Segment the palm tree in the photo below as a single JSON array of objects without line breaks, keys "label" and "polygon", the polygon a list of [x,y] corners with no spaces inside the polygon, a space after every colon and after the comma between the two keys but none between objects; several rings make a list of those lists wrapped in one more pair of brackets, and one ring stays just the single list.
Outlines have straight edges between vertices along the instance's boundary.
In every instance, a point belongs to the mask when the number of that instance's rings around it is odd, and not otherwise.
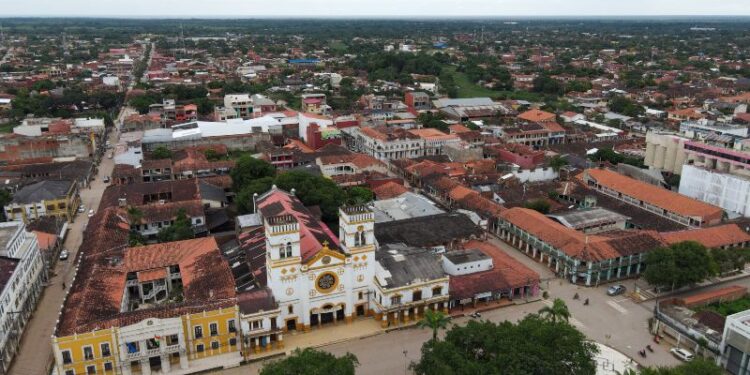
[{"label": "palm tree", "polygon": [[564,166],[568,165],[568,161],[563,157],[559,155],[556,155],[550,160],[549,165],[555,172],[559,172]]},{"label": "palm tree", "polygon": [[432,340],[437,340],[437,337],[439,329],[445,329],[449,321],[449,317],[446,316],[443,312],[439,311],[435,311],[431,309],[426,309],[423,318],[417,324],[418,327],[423,328],[428,328],[432,329],[433,333]]},{"label": "palm tree", "polygon": [[550,321],[554,323],[561,322],[563,321],[568,322],[571,315],[564,301],[560,298],[556,298],[553,302],[553,306],[546,306],[539,310],[539,314],[543,316]]}]

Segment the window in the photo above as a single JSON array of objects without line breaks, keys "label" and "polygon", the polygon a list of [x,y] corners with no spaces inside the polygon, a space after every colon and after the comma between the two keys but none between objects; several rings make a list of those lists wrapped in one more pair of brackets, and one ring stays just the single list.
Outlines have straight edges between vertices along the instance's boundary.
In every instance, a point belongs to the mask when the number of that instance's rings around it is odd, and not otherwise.
[{"label": "window", "polygon": [[288,313],[291,314],[293,313],[293,307],[294,306],[290,305],[288,307]]},{"label": "window", "polygon": [[284,258],[286,257],[286,253],[284,247],[282,246],[279,250],[279,258],[283,259]]},{"label": "window", "polygon": [[65,350],[60,354],[62,354],[63,364],[68,364],[72,363],[72,358],[71,353],[69,350]]},{"label": "window", "polygon": [[196,339],[201,338],[203,337],[202,326],[195,326],[194,329],[194,336]]},{"label": "window", "polygon": [[212,341],[211,344],[211,348],[212,350],[216,350],[219,349],[219,342],[217,341]]},{"label": "window", "polygon": [[96,367],[95,365],[91,365],[86,367],[86,373],[89,374],[96,374]]},{"label": "window", "polygon": [[196,347],[196,351],[199,353],[203,352],[204,350],[204,345],[202,344],[198,344]]},{"label": "window", "polygon": [[361,290],[359,293],[358,291],[358,299],[360,300],[364,299],[364,294]]},{"label": "window", "polygon": [[231,346],[236,346],[237,344],[237,339],[233,337],[231,339],[230,337],[229,344]]},{"label": "window", "polygon": [[292,246],[290,242],[287,242],[286,247],[286,257],[291,257],[292,255]]},{"label": "window", "polygon": [[442,288],[440,287],[436,287],[432,289],[432,294],[433,296],[437,296],[442,294]]},{"label": "window", "polygon": [[111,371],[113,370],[113,366],[112,362],[105,362],[104,365],[104,370],[107,371]]},{"label": "window", "polygon": [[84,358],[86,360],[90,360],[94,359],[93,349],[91,346],[87,346],[83,348]]},{"label": "window", "polygon": [[260,329],[262,325],[260,320],[255,320],[251,322],[251,326],[253,330],[258,329]]},{"label": "window", "polygon": [[109,343],[102,343],[101,345],[101,349],[102,357],[107,357],[111,355]]},{"label": "window", "polygon": [[236,329],[235,322],[233,319],[228,321],[228,328],[229,332],[233,332],[232,333],[236,332]]},{"label": "window", "polygon": [[71,370],[66,370],[65,373],[65,375],[75,375],[75,370],[69,369]]},{"label": "window", "polygon": [[419,291],[414,291],[412,295],[412,301],[420,301],[422,298],[422,294],[421,290]]},{"label": "window", "polygon": [[394,296],[392,297],[391,298],[391,305],[396,305],[401,303],[401,297],[399,296]]},{"label": "window", "polygon": [[218,334],[218,324],[216,323],[210,323],[209,325],[210,335],[213,336],[217,336]]}]

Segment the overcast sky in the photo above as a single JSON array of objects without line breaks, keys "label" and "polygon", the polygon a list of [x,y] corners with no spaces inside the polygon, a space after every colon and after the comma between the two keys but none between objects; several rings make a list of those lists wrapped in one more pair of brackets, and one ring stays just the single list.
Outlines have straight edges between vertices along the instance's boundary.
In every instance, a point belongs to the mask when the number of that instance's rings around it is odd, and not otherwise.
[{"label": "overcast sky", "polygon": [[21,0],[0,0],[0,16],[114,16],[123,17],[132,16],[145,17],[168,16],[172,17],[185,16],[197,17],[310,16],[525,16],[579,16],[602,15],[616,16],[623,15],[750,15],[750,0],[525,0],[320,0]]}]

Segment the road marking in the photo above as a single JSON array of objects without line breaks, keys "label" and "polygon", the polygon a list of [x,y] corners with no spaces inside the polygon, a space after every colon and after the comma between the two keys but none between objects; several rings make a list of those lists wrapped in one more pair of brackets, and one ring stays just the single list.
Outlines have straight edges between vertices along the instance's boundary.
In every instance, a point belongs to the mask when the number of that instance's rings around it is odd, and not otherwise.
[{"label": "road marking", "polygon": [[614,301],[610,301],[612,300],[608,301],[607,300],[607,304],[622,314],[627,314],[628,312],[627,310]]},{"label": "road marking", "polygon": [[614,302],[619,303],[631,300],[629,297],[625,297],[618,299],[614,300]]},{"label": "road marking", "polygon": [[[586,327],[582,322],[571,316],[568,321],[569,321],[569,323],[580,328],[584,328]],[[546,305],[550,307],[554,306],[553,305],[553,302],[549,300],[543,300],[542,302]]]}]

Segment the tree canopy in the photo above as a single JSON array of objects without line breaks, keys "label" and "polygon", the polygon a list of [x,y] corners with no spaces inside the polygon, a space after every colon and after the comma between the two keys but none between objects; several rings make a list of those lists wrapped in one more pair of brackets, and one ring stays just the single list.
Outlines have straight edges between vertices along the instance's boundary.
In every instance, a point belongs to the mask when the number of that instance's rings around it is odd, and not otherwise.
[{"label": "tree canopy", "polygon": [[443,312],[430,309],[426,309],[423,318],[417,324],[418,327],[423,328],[428,328],[432,330],[432,340],[437,340],[437,336],[440,329],[444,329],[448,326],[449,318]]},{"label": "tree canopy", "polygon": [[167,147],[163,146],[158,147],[152,151],[151,156],[154,159],[171,159],[172,155],[172,152]]},{"label": "tree canopy", "polygon": [[185,240],[194,238],[195,236],[192,226],[191,220],[187,215],[184,208],[179,209],[174,221],[170,226],[162,228],[157,235],[159,242],[168,242]]},{"label": "tree canopy", "polygon": [[677,289],[681,287],[698,283],[717,273],[718,268],[706,247],[698,242],[687,241],[656,249],[648,253],[646,259],[646,270],[644,274],[646,281],[657,287]]},{"label": "tree canopy", "polygon": [[450,375],[499,374],[510,375],[543,374],[588,375],[597,372],[594,357],[598,350],[595,344],[589,341],[576,328],[565,322],[554,322],[544,319],[537,315],[530,315],[516,324],[507,321],[499,324],[488,321],[470,321],[464,326],[455,326],[448,331],[443,341],[431,340],[423,344],[421,360],[411,365],[417,375]]},{"label": "tree canopy", "polygon": [[237,161],[235,166],[230,173],[235,191],[240,192],[245,186],[250,184],[254,180],[266,177],[273,177],[276,173],[275,167],[263,160],[254,158],[248,155],[242,155]]},{"label": "tree canopy", "polygon": [[269,362],[261,369],[260,375],[355,375],[355,369],[359,364],[358,360],[355,355],[348,353],[343,356],[338,357],[326,352],[310,348],[306,348],[303,350],[297,349],[290,355],[281,360]]}]

